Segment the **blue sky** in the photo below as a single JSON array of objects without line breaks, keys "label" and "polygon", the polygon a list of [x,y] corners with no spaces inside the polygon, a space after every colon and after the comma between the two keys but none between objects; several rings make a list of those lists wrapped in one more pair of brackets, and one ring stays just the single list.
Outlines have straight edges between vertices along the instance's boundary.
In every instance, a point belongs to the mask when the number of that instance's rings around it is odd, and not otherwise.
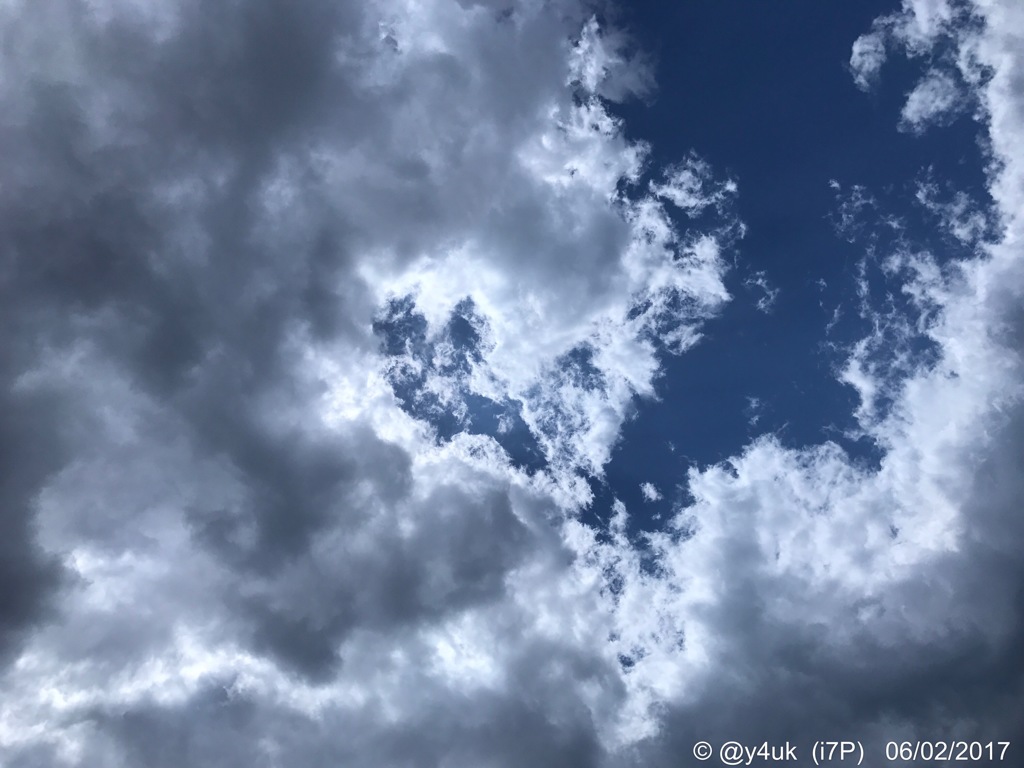
[{"label": "blue sky", "polygon": [[958,738],[981,749],[982,764],[1018,764],[1024,739],[1024,314],[1024,6],[1016,0],[593,2],[589,0],[300,0],[0,3],[0,464],[0,763],[14,768],[168,766],[653,767],[726,763],[723,744],[792,746],[805,763],[820,738],[858,741],[868,765],[895,765],[893,745]]},{"label": "blue sky", "polygon": [[[851,440],[856,393],[835,377],[848,346],[864,332],[851,297],[868,237],[849,242],[835,228],[836,200],[828,181],[860,185],[892,200],[886,212],[907,218],[914,238],[935,238],[906,193],[927,168],[958,187],[984,196],[983,164],[977,144],[978,126],[965,115],[946,128],[916,136],[893,131],[893,121],[917,73],[900,61],[892,62],[883,83],[869,95],[857,90],[850,76],[847,44],[890,8],[891,3],[786,3],[784,10],[767,3],[722,2],[685,4],[635,3],[625,13],[638,45],[655,59],[657,90],[649,100],[627,102],[615,110],[624,119],[627,134],[651,141],[656,157],[666,163],[692,149],[739,180],[741,192],[735,205],[747,229],[726,282],[735,300],[704,330],[705,340],[687,355],[667,360],[658,387],[660,403],[640,405],[636,419],[626,425],[607,474],[610,492],[632,505],[664,513],[680,500],[677,489],[688,465],[704,466],[726,460],[756,435],[773,431],[785,445],[800,446],[833,439],[867,461],[877,456],[870,440]],[[638,485],[645,481],[665,490],[664,503],[644,507]],[[754,284],[760,274],[777,295],[768,312],[756,307],[767,294]],[[837,307],[846,312],[834,326],[828,326]]]}]

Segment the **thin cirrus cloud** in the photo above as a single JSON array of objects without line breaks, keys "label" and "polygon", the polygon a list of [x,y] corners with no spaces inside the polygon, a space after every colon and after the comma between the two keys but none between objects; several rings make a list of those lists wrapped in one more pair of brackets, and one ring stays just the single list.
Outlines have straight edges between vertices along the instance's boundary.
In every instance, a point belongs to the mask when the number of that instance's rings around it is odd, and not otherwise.
[{"label": "thin cirrus cloud", "polygon": [[[612,102],[650,93],[653,69],[624,32],[584,3],[302,3],[103,2],[0,5],[8,46],[3,50],[0,325],[2,584],[0,588],[0,757],[10,766],[95,765],[678,765],[698,738],[809,741],[841,731],[862,739],[937,738],[1020,739],[1022,632],[1021,328],[1024,95],[1020,90],[1024,10],[1010,0],[972,5],[907,0],[853,43],[850,71],[861,88],[884,80],[889,58],[933,56],[893,124],[916,133],[960,110],[934,83],[955,83],[990,147],[990,211],[941,201],[936,183],[918,184],[920,202],[975,255],[952,261],[901,240],[881,260],[898,305],[859,304],[870,329],[834,373],[858,393],[857,429],[882,449],[877,468],[828,443],[795,448],[761,435],[723,464],[688,470],[686,499],[655,532],[630,535],[630,510],[618,499],[605,526],[584,522],[594,487],[638,402],[653,397],[665,355],[685,355],[731,299],[725,283],[745,229],[736,208],[745,184],[693,153],[658,166],[650,147],[628,136]],[[840,213],[844,236],[856,241],[869,192],[838,179],[861,202]],[[767,313],[778,292],[760,271],[755,278]]]}]

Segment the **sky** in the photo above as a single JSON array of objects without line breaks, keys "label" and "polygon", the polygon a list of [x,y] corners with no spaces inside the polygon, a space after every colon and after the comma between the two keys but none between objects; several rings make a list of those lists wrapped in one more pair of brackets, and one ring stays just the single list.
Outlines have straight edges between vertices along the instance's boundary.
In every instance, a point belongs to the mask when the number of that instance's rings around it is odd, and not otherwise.
[{"label": "sky", "polygon": [[0,764],[6,768],[232,766],[617,768],[729,764],[722,745],[790,747],[804,764],[822,739],[855,742],[869,765],[933,765],[925,751],[903,760],[892,745],[957,741],[982,749],[980,764],[1020,765],[1024,759],[1024,10],[1019,0],[616,2],[601,0],[154,0],[0,0]]}]

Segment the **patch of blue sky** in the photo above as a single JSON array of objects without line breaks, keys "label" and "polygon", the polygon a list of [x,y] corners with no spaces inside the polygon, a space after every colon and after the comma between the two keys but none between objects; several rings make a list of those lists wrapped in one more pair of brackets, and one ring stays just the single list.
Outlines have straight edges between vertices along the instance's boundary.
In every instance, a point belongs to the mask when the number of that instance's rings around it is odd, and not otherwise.
[{"label": "patch of blue sky", "polygon": [[[467,383],[473,364],[480,361],[483,339],[480,330],[481,319],[476,313],[471,300],[460,302],[436,337],[429,336],[427,320],[416,308],[414,296],[407,296],[390,301],[373,325],[388,363],[386,377],[404,411],[432,426],[438,442],[446,442],[460,432],[491,435],[504,449],[515,466],[531,472],[544,466],[545,459],[536,439],[522,417],[522,404],[508,399],[499,402],[473,392]],[[443,387],[430,386],[437,382]]]},{"label": "patch of blue sky", "polygon": [[[857,436],[858,393],[838,376],[855,343],[869,334],[878,319],[914,317],[914,310],[886,258],[898,251],[927,251],[940,265],[969,254],[976,243],[935,227],[936,219],[953,206],[987,205],[984,153],[969,105],[960,105],[930,128],[896,131],[907,96],[920,76],[920,62],[890,55],[885,76],[868,94],[855,87],[848,65],[849,43],[892,5],[878,2],[836,4],[802,0],[780,4],[727,1],[712,3],[634,2],[626,19],[643,49],[654,52],[658,90],[653,100],[613,105],[630,135],[651,144],[650,168],[659,168],[694,150],[739,183],[736,211],[746,226],[745,238],[734,248],[734,267],[725,280],[734,300],[704,328],[701,342],[681,356],[665,356],[656,400],[640,402],[634,419],[625,425],[603,481],[595,484],[594,516],[607,519],[614,497],[626,502],[634,529],[651,529],[687,498],[686,469],[726,461],[758,434],[773,433],[785,444],[796,446],[833,440],[858,460],[874,465],[881,456],[879,446]],[[878,368],[927,365],[933,347],[925,335],[909,333],[871,350]],[[658,500],[643,492],[645,482],[659,490]]]}]

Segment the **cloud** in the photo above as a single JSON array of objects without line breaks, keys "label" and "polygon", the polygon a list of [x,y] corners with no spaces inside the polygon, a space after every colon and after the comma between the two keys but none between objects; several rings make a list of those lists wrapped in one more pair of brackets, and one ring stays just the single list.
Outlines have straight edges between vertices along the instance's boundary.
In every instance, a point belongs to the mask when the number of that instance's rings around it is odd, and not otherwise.
[{"label": "cloud", "polygon": [[[689,496],[664,530],[636,536],[622,502],[604,531],[579,518],[638,398],[651,396],[663,354],[684,354],[726,301],[726,252],[743,231],[731,204],[740,189],[693,154],[667,169],[652,169],[648,147],[629,140],[605,101],[649,88],[649,72],[624,35],[594,21],[588,7],[562,3],[140,3],[0,5],[6,39],[0,98],[6,165],[0,196],[4,266],[0,292],[3,589],[0,593],[0,759],[13,766],[340,763],[347,765],[674,765],[697,738],[810,738],[825,731],[864,738],[1019,738],[1021,669],[1021,346],[1022,12],[1014,2],[980,5],[981,25],[965,25],[947,3],[908,3],[882,26],[914,55],[951,43],[994,153],[990,189],[1000,230],[970,258],[950,265],[918,248],[893,249],[882,276],[904,302],[862,309],[873,322],[843,373],[862,396],[860,429],[884,454],[874,469],[832,444],[792,447],[762,436],[725,464],[689,470]],[[922,339],[936,350],[925,362],[913,355]],[[851,217],[869,199],[854,187]]]},{"label": "cloud", "polygon": [[931,71],[921,80],[908,95],[901,114],[900,128],[913,132],[920,133],[931,124],[949,119],[962,109],[962,96],[954,80],[946,73]]},{"label": "cloud", "polygon": [[[0,705],[0,752],[10,764],[272,764],[282,755],[374,765],[412,761],[511,764],[527,753],[537,765],[588,764],[604,749],[600,723],[612,717],[623,690],[612,650],[589,644],[604,622],[573,577],[559,525],[590,497],[586,474],[600,474],[634,398],[651,394],[661,354],[684,351],[729,296],[722,283],[729,233],[674,225],[666,202],[639,186],[648,148],[627,140],[604,100],[644,91],[650,77],[624,37],[575,4],[464,4],[232,3],[214,8],[187,0],[142,6],[125,2],[4,5],[3,137],[11,159],[0,196],[3,225],[4,406],[13,414],[2,431],[5,572],[0,639],[5,692]],[[721,199],[723,232],[736,226]],[[490,412],[500,429],[477,428]]]},{"label": "cloud", "polygon": [[[1002,232],[966,257],[951,259],[915,246],[906,234],[882,258],[885,290],[903,295],[878,311],[866,304],[870,330],[851,354],[845,375],[862,395],[861,426],[883,453],[877,470],[832,444],[795,448],[763,436],[723,464],[690,471],[688,487],[694,501],[679,508],[669,529],[648,535],[646,548],[631,547],[624,535],[605,541],[579,536],[588,572],[607,586],[636,720],[634,733],[642,733],[650,710],[660,711],[662,728],[642,739],[632,765],[672,765],[697,741],[791,739],[804,754],[822,731],[858,733],[866,748],[880,755],[886,740],[920,739],[937,730],[967,738],[1013,740],[1020,737],[1024,611],[1020,599],[1024,573],[1019,555],[1024,533],[1017,512],[1024,494],[1019,468],[1022,415],[1021,297],[1024,285],[1019,236],[1021,132],[1020,48],[1024,17],[1016,3],[987,3],[974,8],[981,24],[955,25],[951,7],[938,3],[906,3],[903,17],[883,20],[906,33],[913,54],[925,56],[929,45],[959,47],[965,68],[990,68],[990,77],[973,79],[981,129],[988,133],[998,162],[989,182]],[[935,356],[918,357],[921,343],[930,345]],[[626,531],[625,508],[614,524]],[[883,394],[887,407],[867,406]]]},{"label": "cloud", "polygon": [[747,396],[747,406],[744,410],[749,425],[754,428],[760,420],[763,404],[761,399],[753,396]]},{"label": "cloud", "polygon": [[664,174],[664,182],[660,183],[651,182],[649,186],[653,194],[667,200],[688,215],[693,216],[701,213],[710,206],[720,207],[737,194],[738,186],[734,179],[715,183],[709,163],[692,153],[683,163],[667,169]]},{"label": "cloud", "polygon": [[916,196],[918,203],[934,217],[942,228],[957,241],[965,245],[974,246],[993,239],[996,231],[995,223],[991,217],[991,212],[962,190],[945,189],[932,178],[926,177],[918,182]]},{"label": "cloud", "polygon": [[900,11],[878,17],[874,22],[870,31],[857,38],[852,45],[849,67],[857,86],[863,90],[868,91],[877,83],[880,72],[887,60],[891,49],[901,50],[914,57],[927,55],[933,51],[936,43],[949,29],[964,4],[942,0],[903,0]]},{"label": "cloud", "polygon": [[770,313],[774,307],[781,289],[772,286],[768,279],[764,270],[759,270],[744,281],[744,286],[751,290],[757,289],[764,294],[758,298],[755,304],[756,308],[760,311],[766,314]]},{"label": "cloud", "polygon": [[640,485],[641,493],[645,501],[652,502],[662,500],[662,495],[656,487],[651,482],[645,482]]},{"label": "cloud", "polygon": [[868,90],[875,82],[881,69],[887,58],[885,39],[882,31],[874,31],[858,38],[853,45],[849,64],[856,83],[862,90]]},{"label": "cloud", "polygon": [[965,25],[970,15],[971,5],[957,0],[903,0],[899,11],[878,17],[873,23],[871,31],[860,36],[853,42],[849,64],[856,85],[863,90],[870,90],[875,84],[891,50],[899,50],[913,57],[922,57],[935,53],[939,42],[952,31],[955,35],[958,24]]},{"label": "cloud", "polygon": [[830,219],[836,234],[850,242],[854,242],[863,234],[866,214],[871,209],[877,209],[878,203],[863,185],[855,184],[851,186],[848,192],[843,190],[843,185],[834,179],[829,181],[829,187],[834,191],[837,204],[836,211],[830,214]]}]

